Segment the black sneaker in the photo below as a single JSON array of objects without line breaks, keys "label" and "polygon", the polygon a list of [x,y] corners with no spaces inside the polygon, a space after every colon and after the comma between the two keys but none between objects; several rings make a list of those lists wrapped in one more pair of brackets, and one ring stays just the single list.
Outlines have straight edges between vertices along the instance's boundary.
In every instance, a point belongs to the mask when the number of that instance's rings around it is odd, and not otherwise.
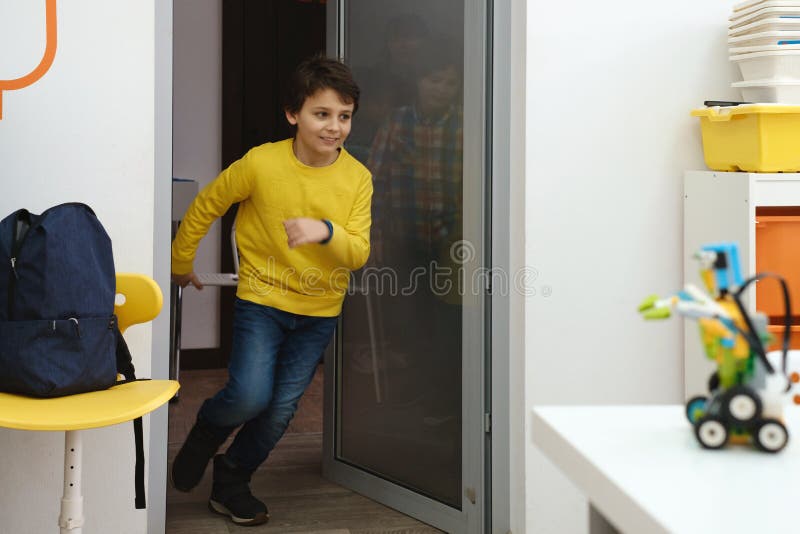
[{"label": "black sneaker", "polygon": [[194,488],[201,480],[208,462],[230,433],[228,429],[219,428],[198,418],[195,423],[173,463],[170,473],[170,479],[173,486],[180,491],[187,492]]},{"label": "black sneaker", "polygon": [[214,457],[214,477],[211,496],[209,502],[209,507],[212,511],[230,517],[235,524],[246,526],[252,526],[265,523],[269,518],[268,510],[265,504],[253,496],[249,487],[252,472],[235,466],[221,454]]}]

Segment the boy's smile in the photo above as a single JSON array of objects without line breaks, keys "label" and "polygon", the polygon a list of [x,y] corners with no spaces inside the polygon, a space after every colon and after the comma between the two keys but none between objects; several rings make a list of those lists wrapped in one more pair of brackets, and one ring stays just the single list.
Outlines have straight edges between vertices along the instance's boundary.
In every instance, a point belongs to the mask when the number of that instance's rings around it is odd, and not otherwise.
[{"label": "boy's smile", "polygon": [[334,89],[324,88],[306,98],[300,111],[296,113],[286,112],[286,117],[290,124],[298,126],[293,147],[294,152],[299,161],[307,165],[316,167],[330,165],[338,158],[338,150],[349,134],[351,129],[351,120],[355,104],[343,102],[339,94]]}]

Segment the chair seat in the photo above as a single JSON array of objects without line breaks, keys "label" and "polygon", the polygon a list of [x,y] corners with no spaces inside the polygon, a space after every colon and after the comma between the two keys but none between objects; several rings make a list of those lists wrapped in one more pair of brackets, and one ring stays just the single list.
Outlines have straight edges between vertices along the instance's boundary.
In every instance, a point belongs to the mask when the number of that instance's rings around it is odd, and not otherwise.
[{"label": "chair seat", "polygon": [[132,420],[154,410],[171,399],[179,388],[178,382],[171,380],[145,380],[118,385],[105,390],[54,398],[42,399],[4,393],[0,393],[0,427],[24,430],[47,431],[62,431],[77,430],[101,427]]},{"label": "chair seat", "polygon": [[237,286],[239,278],[238,275],[231,273],[197,273],[197,276],[201,284],[205,286]]}]

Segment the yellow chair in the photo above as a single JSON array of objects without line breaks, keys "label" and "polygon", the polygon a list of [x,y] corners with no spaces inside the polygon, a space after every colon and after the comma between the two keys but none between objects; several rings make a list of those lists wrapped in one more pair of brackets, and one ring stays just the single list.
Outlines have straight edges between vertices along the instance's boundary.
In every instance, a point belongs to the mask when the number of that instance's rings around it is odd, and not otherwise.
[{"label": "yellow chair", "polygon": [[[0,427],[37,431],[65,431],[64,489],[59,520],[60,534],[81,534],[83,522],[83,501],[80,488],[82,446],[80,430],[108,426],[138,418],[156,409],[168,401],[178,391],[179,383],[171,380],[145,380],[118,385],[106,390],[55,398],[39,399],[0,392]],[[118,273],[116,279],[118,302],[125,301],[114,305],[120,330],[123,334],[129,326],[150,321],[158,315],[162,307],[163,299],[159,286],[150,278],[143,275]]]}]

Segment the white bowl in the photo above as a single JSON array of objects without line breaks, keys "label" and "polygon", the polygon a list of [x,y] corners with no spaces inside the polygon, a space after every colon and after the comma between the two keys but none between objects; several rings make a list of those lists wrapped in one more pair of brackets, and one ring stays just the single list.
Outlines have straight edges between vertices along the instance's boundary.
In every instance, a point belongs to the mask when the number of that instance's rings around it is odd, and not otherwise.
[{"label": "white bowl", "polygon": [[773,17],[755,21],[745,25],[730,29],[728,33],[730,37],[739,36],[772,31],[800,31],[800,19],[784,18],[777,18]]},{"label": "white bowl", "polygon": [[734,7],[734,11],[729,18],[731,22],[742,19],[744,17],[760,10],[768,8],[777,8],[800,7],[800,0],[754,0],[756,1],[747,2]]},{"label": "white bowl", "polygon": [[766,19],[785,19],[790,20],[800,18],[800,6],[796,7],[768,7],[751,12],[734,20],[729,24],[729,28],[733,30],[739,27],[751,24]]},{"label": "white bowl", "polygon": [[773,51],[757,52],[731,56],[730,60],[738,65],[744,81],[765,80],[791,80],[800,79],[800,50],[787,50],[785,51]]},{"label": "white bowl", "polygon": [[735,5],[734,5],[733,9],[734,13],[746,10],[758,5],[766,0],[746,0]]},{"label": "white bowl", "polygon": [[762,4],[771,1],[769,0],[745,0],[733,6],[733,10],[734,14],[756,8]]},{"label": "white bowl", "polygon": [[796,50],[800,50],[800,43],[795,44],[773,45],[746,46],[744,47],[731,47],[729,51],[731,55],[739,55],[758,52],[779,51]]},{"label": "white bowl", "polygon": [[733,83],[732,87],[740,89],[744,101],[755,103],[776,103],[792,105],[800,105],[800,79],[796,80],[758,80]]},{"label": "white bowl", "polygon": [[746,34],[729,38],[728,42],[730,46],[744,47],[777,45],[791,41],[796,41],[800,42],[800,30],[796,31],[779,31],[763,32],[752,34]]}]

